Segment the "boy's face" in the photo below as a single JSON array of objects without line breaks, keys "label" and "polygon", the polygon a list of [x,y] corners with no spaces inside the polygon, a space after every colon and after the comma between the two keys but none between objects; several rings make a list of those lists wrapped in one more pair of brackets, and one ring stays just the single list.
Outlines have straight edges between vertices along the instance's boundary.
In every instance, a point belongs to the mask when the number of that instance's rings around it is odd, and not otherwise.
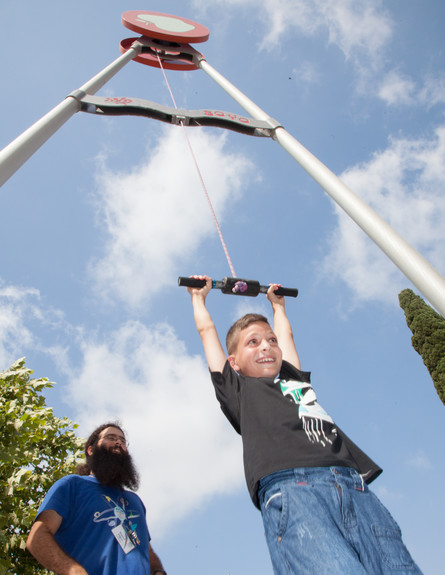
[{"label": "boy's face", "polygon": [[282,352],[278,344],[277,338],[269,325],[263,322],[256,322],[251,324],[240,332],[238,344],[234,354],[228,357],[229,363],[233,369],[249,377],[274,377],[279,373],[282,362]]}]

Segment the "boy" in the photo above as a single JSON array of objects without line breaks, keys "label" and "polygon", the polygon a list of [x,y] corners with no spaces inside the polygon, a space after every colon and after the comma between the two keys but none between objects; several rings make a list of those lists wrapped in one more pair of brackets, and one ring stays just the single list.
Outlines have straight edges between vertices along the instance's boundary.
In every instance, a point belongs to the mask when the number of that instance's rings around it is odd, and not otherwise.
[{"label": "boy", "polygon": [[383,471],[343,433],[319,404],[310,383],[310,373],[302,371],[290,324],[285,311],[284,298],[274,294],[279,284],[271,284],[266,295],[273,307],[274,331],[265,317],[258,314],[247,314],[232,326],[227,335],[227,358],[219,339],[216,328],[204,303],[213,283],[208,276],[193,276],[207,281],[203,288],[188,288],[192,301],[196,325],[202,340],[216,395],[222,410],[236,431],[242,435],[246,482],[254,505],[261,511],[275,575],[304,574],[328,575],[395,574],[421,574],[402,541],[400,530],[386,509],[366,486]]}]

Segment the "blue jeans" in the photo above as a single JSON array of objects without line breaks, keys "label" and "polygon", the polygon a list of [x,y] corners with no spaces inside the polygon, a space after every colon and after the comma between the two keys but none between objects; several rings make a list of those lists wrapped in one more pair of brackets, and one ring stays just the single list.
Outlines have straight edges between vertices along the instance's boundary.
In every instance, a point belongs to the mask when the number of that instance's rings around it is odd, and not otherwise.
[{"label": "blue jeans", "polygon": [[384,575],[421,574],[402,541],[400,529],[388,511],[379,500],[368,488],[357,471],[349,468],[299,468],[280,471],[263,478],[260,483],[259,498],[266,535],[275,575],[365,575]]}]

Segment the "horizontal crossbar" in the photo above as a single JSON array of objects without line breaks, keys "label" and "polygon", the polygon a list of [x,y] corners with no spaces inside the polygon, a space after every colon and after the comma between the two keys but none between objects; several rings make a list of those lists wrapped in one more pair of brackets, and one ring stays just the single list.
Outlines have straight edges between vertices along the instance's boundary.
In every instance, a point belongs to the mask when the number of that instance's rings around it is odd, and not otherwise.
[{"label": "horizontal crossbar", "polygon": [[129,115],[145,117],[176,125],[182,124],[186,126],[208,126],[224,128],[248,135],[260,137],[271,137],[276,128],[282,125],[272,118],[262,121],[232,113],[224,111],[211,109],[191,110],[175,109],[146,100],[134,98],[123,97],[119,98],[101,97],[73,93],[69,95],[79,100],[81,104],[81,111],[99,115]]}]

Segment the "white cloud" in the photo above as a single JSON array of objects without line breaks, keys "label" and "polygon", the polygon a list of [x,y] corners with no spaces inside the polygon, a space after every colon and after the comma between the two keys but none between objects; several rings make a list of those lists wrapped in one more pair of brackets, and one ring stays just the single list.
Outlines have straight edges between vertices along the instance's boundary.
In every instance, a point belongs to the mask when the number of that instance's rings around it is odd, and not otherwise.
[{"label": "white cloud", "polygon": [[407,105],[412,103],[415,89],[415,85],[412,79],[406,76],[402,75],[398,71],[393,70],[386,75],[383,80],[378,92],[379,97],[389,105],[397,106],[402,104]]},{"label": "white cloud", "polygon": [[[119,419],[127,432],[131,442],[131,450],[142,479],[140,494],[149,509],[149,523],[160,537],[170,526],[217,495],[230,492],[243,487],[243,476],[241,440],[227,422],[217,403],[206,364],[201,355],[190,356],[183,342],[178,339],[173,328],[166,324],[159,324],[148,328],[139,322],[128,322],[105,336],[60,322],[58,335],[70,334],[70,345],[66,349],[41,343],[40,338],[42,328],[54,327],[60,314],[41,306],[37,290],[7,286],[0,284],[0,369],[6,369],[31,346],[53,357],[64,376],[67,401],[72,412],[71,418],[80,425],[78,435],[88,436],[93,428],[105,421]],[[73,353],[80,357],[74,365],[67,356]]]},{"label": "white cloud", "polygon": [[[98,210],[108,235],[105,246],[103,258],[92,264],[91,271],[99,286],[102,295],[119,299],[133,307],[147,302],[148,297],[171,282],[177,266],[187,261],[204,239],[216,233],[207,201],[181,129],[165,129],[157,145],[149,150],[145,164],[135,168],[129,173],[115,173],[103,165],[98,178]],[[250,162],[245,158],[228,150],[225,133],[216,136],[208,131],[197,129],[188,132],[190,140],[219,222],[223,222],[224,208],[228,202],[236,199],[251,167]]]},{"label": "white cloud", "polygon": [[390,106],[409,105],[418,105],[428,108],[445,103],[445,77],[438,75],[435,76],[429,75],[423,80],[423,84],[420,88],[412,78],[393,69],[385,75],[378,89],[378,96]]},{"label": "white cloud", "polygon": [[418,450],[417,452],[410,457],[408,461],[408,465],[422,470],[431,470],[433,467],[432,463],[426,454],[422,450]]},{"label": "white cloud", "polygon": [[[297,31],[300,35],[311,36],[322,31],[326,31],[330,43],[337,45],[347,58],[358,64],[364,56],[373,67],[378,64],[380,50],[386,45],[392,34],[392,23],[388,14],[383,8],[381,0],[338,0],[334,2],[326,2],[326,0],[218,0],[226,8],[230,6],[249,9],[262,19],[266,30],[264,38],[261,44],[262,49],[270,50],[279,48],[284,36],[288,33]],[[195,0],[193,5],[205,11],[207,3],[200,0]]]},{"label": "white cloud", "polygon": [[29,320],[40,315],[38,304],[39,298],[39,292],[35,289],[6,285],[0,278],[0,370],[7,369],[17,358],[22,356],[24,347],[32,344],[34,338],[28,326]]},{"label": "white cloud", "polygon": [[379,484],[372,488],[373,490],[382,502],[389,507],[396,502],[404,499],[404,493],[400,490],[389,489],[388,487],[383,484]]},{"label": "white cloud", "polygon": [[203,504],[213,495],[235,490],[243,484],[242,459],[240,439],[226,421],[217,403],[207,368],[200,356],[189,356],[183,342],[178,340],[173,328],[165,324],[154,326],[149,329],[138,322],[129,322],[110,334],[106,340],[99,341],[92,338],[83,342],[83,364],[70,381],[70,401],[77,413],[75,420],[80,423],[80,432],[86,436],[98,425],[107,420],[119,418],[129,437],[131,451],[143,480],[140,493],[150,512],[149,523],[156,533],[165,533],[170,525]]},{"label": "white cloud", "polygon": [[[443,273],[445,266],[445,230],[443,223],[445,216],[445,198],[443,191],[445,176],[445,126],[438,128],[431,139],[423,140],[393,139],[386,150],[375,154],[369,162],[350,168],[340,176],[343,181],[438,269]],[[329,276],[343,279],[358,300],[369,300],[394,301],[399,291],[407,286],[408,281],[377,247],[339,207],[334,206],[338,219],[338,226],[332,235],[329,253],[325,260],[324,270]]]},{"label": "white cloud", "polygon": [[32,348],[33,353],[41,353],[48,356],[66,371],[69,364],[68,354],[70,346],[79,336],[81,329],[72,326],[66,322],[65,315],[61,310],[44,304],[41,300],[39,290],[27,287],[7,285],[0,278],[0,370],[6,369],[19,358],[27,355],[28,351]]},{"label": "white cloud", "polygon": [[434,76],[430,75],[426,78],[424,84],[419,93],[419,98],[420,102],[424,104],[429,108],[436,105],[441,104],[445,104],[445,77],[443,74]]},{"label": "white cloud", "polygon": [[321,74],[319,70],[313,63],[307,61],[303,62],[292,70],[292,75],[297,77],[298,81],[307,84],[318,84],[321,78]]},{"label": "white cloud", "polygon": [[317,5],[324,18],[329,30],[329,37],[331,42],[339,46],[347,58],[355,59],[359,54],[368,56],[376,63],[380,52],[392,35],[392,25],[388,15],[382,8],[382,3],[378,0],[373,2],[368,0],[344,0],[333,3],[318,0]]},{"label": "white cloud", "polygon": [[261,2],[256,3],[257,7],[262,4],[263,6],[262,18],[266,28],[266,34],[261,44],[262,49],[269,50],[275,49],[279,47],[283,36],[294,29],[307,36],[313,35],[323,24],[323,18],[316,2],[284,0],[275,1],[273,0],[264,0]]}]

